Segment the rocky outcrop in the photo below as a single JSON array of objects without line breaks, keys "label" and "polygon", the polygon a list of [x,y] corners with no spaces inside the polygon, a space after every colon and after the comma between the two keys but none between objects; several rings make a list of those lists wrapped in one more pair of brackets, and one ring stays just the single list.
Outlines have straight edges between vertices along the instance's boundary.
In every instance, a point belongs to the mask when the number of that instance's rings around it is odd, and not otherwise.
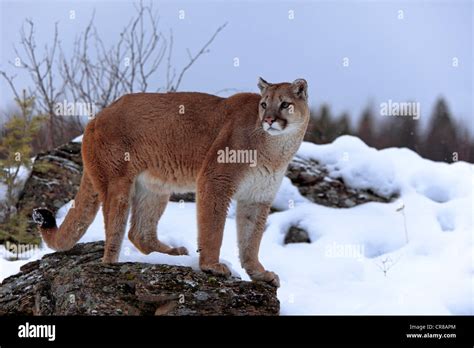
[{"label": "rocky outcrop", "polygon": [[0,287],[0,315],[279,315],[279,304],[275,288],[265,283],[242,281],[234,278],[228,279],[212,276],[188,267],[137,263],[104,264],[100,262],[103,252],[103,241],[78,245],[66,252],[59,252],[47,255],[41,260],[32,262],[23,266],[20,273],[4,280]]},{"label": "rocky outcrop", "polygon": [[369,190],[364,190],[356,189],[346,186],[343,180],[331,178],[326,167],[316,161],[303,159],[295,156],[290,163],[286,175],[298,189],[301,194],[313,202],[324,206],[342,208],[350,208],[357,205],[369,202],[380,202],[387,203],[395,197],[383,197],[376,194]]},{"label": "rocky outcrop", "polygon": [[[33,209],[39,207],[46,207],[54,212],[74,198],[78,190],[82,174],[81,143],[70,142],[45,153],[38,154],[35,160],[30,176],[26,182],[24,188],[17,204],[17,213],[30,217]],[[39,237],[36,226],[31,219],[28,219],[27,231]]]},{"label": "rocky outcrop", "polygon": [[[46,207],[55,212],[62,206],[74,198],[77,192],[82,174],[81,143],[70,142],[47,152],[38,154],[33,165],[29,178],[26,181],[23,189],[19,197],[16,207],[16,214],[24,224],[6,234],[0,234],[0,243],[4,243],[8,241],[21,244],[39,244],[41,240],[36,226],[31,219],[32,210],[37,207]],[[4,228],[9,231],[8,225]]]}]

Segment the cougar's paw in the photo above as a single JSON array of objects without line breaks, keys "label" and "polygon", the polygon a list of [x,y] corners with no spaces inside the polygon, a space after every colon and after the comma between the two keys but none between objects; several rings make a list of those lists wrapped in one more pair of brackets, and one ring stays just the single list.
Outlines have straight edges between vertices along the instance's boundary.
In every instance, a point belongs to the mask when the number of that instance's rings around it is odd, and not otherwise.
[{"label": "cougar's paw", "polygon": [[56,227],[56,221],[54,216],[52,212],[49,210],[45,208],[37,208],[33,210],[32,216],[33,222],[42,228],[52,228]]},{"label": "cougar's paw", "polygon": [[225,264],[219,263],[215,263],[208,265],[204,265],[200,267],[202,271],[208,273],[219,276],[223,276],[228,277],[231,275],[231,271],[229,269]]},{"label": "cougar's paw", "polygon": [[276,273],[269,271],[265,271],[261,272],[258,272],[251,275],[250,276],[253,281],[263,281],[275,287],[280,287],[280,281],[278,276]]},{"label": "cougar's paw", "polygon": [[175,247],[170,250],[170,255],[189,255],[188,250],[184,247]]}]

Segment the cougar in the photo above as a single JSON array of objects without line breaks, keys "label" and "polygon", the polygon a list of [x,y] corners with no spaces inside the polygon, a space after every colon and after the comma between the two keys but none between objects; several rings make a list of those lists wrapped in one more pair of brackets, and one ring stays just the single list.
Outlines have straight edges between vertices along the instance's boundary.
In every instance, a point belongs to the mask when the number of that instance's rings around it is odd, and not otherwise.
[{"label": "cougar", "polygon": [[[131,226],[128,236],[136,248],[144,253],[159,252],[174,255],[188,255],[186,248],[168,246],[158,239],[157,226],[172,193],[196,192],[199,264],[201,270],[217,275],[230,276],[229,268],[218,260],[229,203],[235,198],[240,263],[252,280],[267,282],[278,287],[279,279],[275,273],[266,270],[259,261],[258,253],[269,210],[289,163],[302,141],[309,121],[309,109],[307,99],[307,82],[300,78],[291,83],[269,83],[260,77],[258,84],[261,93],[239,93],[227,98],[196,92],[140,93],[124,95],[102,111],[87,124],[82,143],[82,154],[84,169],[78,193],[62,224],[58,229],[53,213],[45,208],[34,209],[33,217],[46,244],[54,250],[68,250],[84,235],[102,203],[105,226],[105,247],[103,262],[117,263],[130,209],[131,213]],[[246,161],[250,156],[231,157],[236,154],[256,153],[254,161]]]}]

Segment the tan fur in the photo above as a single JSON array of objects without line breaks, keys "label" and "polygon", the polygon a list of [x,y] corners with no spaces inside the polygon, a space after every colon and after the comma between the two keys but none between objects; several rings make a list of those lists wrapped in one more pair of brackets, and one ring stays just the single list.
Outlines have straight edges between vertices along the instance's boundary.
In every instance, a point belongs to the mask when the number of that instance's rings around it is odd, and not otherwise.
[{"label": "tan fur", "polygon": [[[131,210],[130,239],[139,250],[145,253],[156,251],[175,255],[188,254],[184,247],[173,248],[161,243],[157,237],[156,226],[165,209],[170,193],[196,190],[197,195],[198,247],[200,251],[200,266],[202,270],[221,275],[230,275],[229,269],[218,261],[227,211],[231,199],[237,199],[237,216],[238,238],[241,262],[252,279],[266,281],[278,286],[278,278],[274,273],[266,271],[257,258],[259,247],[269,209],[289,162],[302,141],[309,118],[305,80],[297,80],[293,83],[270,84],[260,78],[259,85],[262,94],[242,93],[226,98],[200,93],[169,93],[165,94],[139,93],[124,96],[105,109],[89,123],[84,134],[82,148],[84,171],[80,189],[73,207],[60,227],[40,228],[43,238],[50,247],[61,250],[70,248],[78,241],[94,218],[100,201],[103,205],[106,239],[104,262],[117,262],[128,214]],[[255,166],[244,163],[219,163],[218,151],[226,148],[238,150],[256,150],[257,162]]]}]

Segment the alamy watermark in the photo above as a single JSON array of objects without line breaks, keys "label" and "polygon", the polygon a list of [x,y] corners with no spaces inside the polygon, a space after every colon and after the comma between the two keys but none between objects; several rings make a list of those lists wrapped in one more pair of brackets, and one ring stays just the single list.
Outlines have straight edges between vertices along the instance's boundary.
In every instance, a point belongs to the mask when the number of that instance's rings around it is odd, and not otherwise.
[{"label": "alamy watermark", "polygon": [[380,105],[380,114],[383,116],[396,116],[411,117],[415,120],[418,120],[420,117],[420,102],[395,102],[390,99],[386,102],[382,102]]},{"label": "alamy watermark", "polygon": [[55,341],[56,333],[56,325],[43,325],[31,324],[27,322],[23,325],[19,325],[18,330],[18,338],[45,338],[49,341]]},{"label": "alamy watermark", "polygon": [[364,258],[365,254],[365,250],[364,245],[360,244],[341,244],[334,242],[332,244],[326,245],[325,252],[325,257],[336,258],[352,258],[356,259],[360,261]]},{"label": "alamy watermark", "polygon": [[54,112],[56,116],[85,116],[91,119],[94,118],[97,112],[97,107],[94,103],[76,102],[71,102],[63,99],[63,102],[59,102],[54,105]]},{"label": "alamy watermark", "polygon": [[9,258],[13,256],[19,259],[27,259],[31,257],[40,250],[39,249],[38,245],[32,244],[22,244],[12,243],[8,241],[4,244],[4,249],[0,252],[3,253],[2,258]]},{"label": "alamy watermark", "polygon": [[229,147],[225,147],[225,149],[221,149],[217,151],[218,156],[217,161],[219,163],[249,163],[249,167],[255,167],[257,164],[257,150],[247,149],[237,150],[233,149],[229,149]]}]

